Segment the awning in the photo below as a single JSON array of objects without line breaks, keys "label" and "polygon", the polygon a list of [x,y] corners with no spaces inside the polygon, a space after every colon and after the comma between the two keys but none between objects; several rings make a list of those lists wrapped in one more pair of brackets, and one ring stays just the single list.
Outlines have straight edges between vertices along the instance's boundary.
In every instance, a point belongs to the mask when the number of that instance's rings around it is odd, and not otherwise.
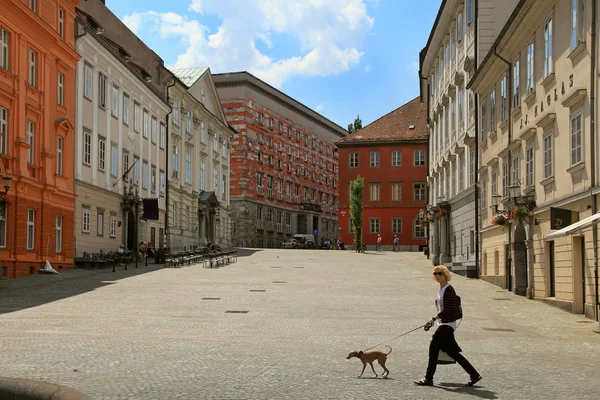
[{"label": "awning", "polygon": [[599,222],[600,216],[600,212],[599,212],[572,224],[568,226],[550,234],[545,237],[545,240],[553,240],[560,237],[564,237],[575,233],[587,228],[593,224]]}]

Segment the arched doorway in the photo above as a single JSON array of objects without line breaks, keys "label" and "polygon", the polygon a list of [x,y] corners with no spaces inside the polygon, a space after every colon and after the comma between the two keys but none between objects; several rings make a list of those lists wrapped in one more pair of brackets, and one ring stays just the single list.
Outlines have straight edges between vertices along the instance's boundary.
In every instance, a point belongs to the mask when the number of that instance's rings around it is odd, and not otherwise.
[{"label": "arched doorway", "polygon": [[523,225],[516,223],[514,234],[513,248],[514,282],[514,292],[518,295],[525,296],[527,292],[528,282],[528,269],[526,241],[526,232]]}]

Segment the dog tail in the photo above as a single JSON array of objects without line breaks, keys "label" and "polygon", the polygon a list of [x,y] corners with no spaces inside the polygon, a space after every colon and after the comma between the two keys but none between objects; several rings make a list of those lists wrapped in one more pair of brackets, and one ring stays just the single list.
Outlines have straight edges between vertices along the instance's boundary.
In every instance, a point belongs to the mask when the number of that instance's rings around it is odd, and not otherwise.
[{"label": "dog tail", "polygon": [[387,347],[391,350],[386,354],[388,355],[392,352],[392,348],[388,345],[385,346]]}]

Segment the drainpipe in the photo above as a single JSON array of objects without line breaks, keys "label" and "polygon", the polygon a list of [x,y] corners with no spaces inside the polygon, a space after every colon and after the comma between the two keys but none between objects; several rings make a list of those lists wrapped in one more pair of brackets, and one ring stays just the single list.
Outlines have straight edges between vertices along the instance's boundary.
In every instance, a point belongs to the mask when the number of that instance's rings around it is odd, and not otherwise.
[{"label": "drainpipe", "polygon": [[[591,45],[591,62],[590,97],[590,137],[591,159],[591,190],[592,214],[595,214],[598,210],[597,202],[593,190],[596,186],[596,151],[595,136],[596,132],[595,125],[595,119],[596,111],[595,106],[596,60],[596,45],[597,47],[596,25],[597,1],[593,1],[591,10],[592,16]],[[596,320],[598,321],[598,308],[600,304],[599,298],[598,255],[598,226],[594,223],[593,228],[594,275],[595,299],[594,311]],[[582,266],[583,270],[583,279],[585,285],[585,266]],[[584,315],[585,313],[585,297],[584,299]]]},{"label": "drainpipe", "polygon": [[[507,148],[512,141],[512,135],[513,131],[512,122],[512,93],[513,89],[512,85],[513,81],[512,70],[512,63],[504,58],[497,52],[497,48],[494,48],[494,55],[506,64],[508,69],[507,80],[507,95],[508,101],[507,105],[508,111],[508,139]],[[512,291],[512,227],[509,227],[508,236],[508,240],[509,244],[506,271],[506,283],[508,291]],[[509,150],[508,155],[508,182],[510,187],[511,173],[511,153]],[[529,283],[533,285],[533,282]]]},{"label": "drainpipe", "polygon": [[[474,103],[475,133],[475,149],[474,154],[475,158],[474,163],[475,188],[474,195],[475,199],[475,247],[474,252],[476,255],[475,259],[476,267],[476,278],[480,278],[481,274],[480,267],[480,258],[483,256],[480,253],[480,237],[481,227],[479,211],[479,191],[477,190],[479,187],[479,175],[478,171],[479,161],[479,145],[478,124],[479,96],[475,95]],[[474,29],[474,70],[477,71],[478,67],[478,8],[479,2],[474,0],[474,10],[473,17]]]},{"label": "drainpipe", "polygon": [[[170,110],[166,116],[165,149],[166,154],[165,177],[165,204],[166,208],[165,219],[165,238],[167,246],[170,250],[170,240],[169,217],[170,208],[169,199],[169,185],[168,181],[170,161],[169,155],[169,140],[170,120],[173,109],[170,105]],[[169,89],[176,85],[176,81],[177,80],[173,79],[173,84],[167,85],[166,89],[167,103],[170,104],[169,102],[170,98],[169,93]]]}]

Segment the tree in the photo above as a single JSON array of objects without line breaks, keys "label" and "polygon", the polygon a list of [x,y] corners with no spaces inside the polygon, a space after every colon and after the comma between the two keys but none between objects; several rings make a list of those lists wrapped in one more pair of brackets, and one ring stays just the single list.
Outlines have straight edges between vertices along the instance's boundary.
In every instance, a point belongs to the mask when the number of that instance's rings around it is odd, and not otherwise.
[{"label": "tree", "polygon": [[362,128],[362,121],[358,115],[353,124],[349,124],[348,127],[348,132],[351,134],[357,131]]},{"label": "tree", "polygon": [[350,213],[353,229],[354,227],[354,240],[357,252],[362,252],[362,220],[363,208],[364,208],[362,199],[364,190],[364,179],[359,175],[356,179],[350,182]]}]

